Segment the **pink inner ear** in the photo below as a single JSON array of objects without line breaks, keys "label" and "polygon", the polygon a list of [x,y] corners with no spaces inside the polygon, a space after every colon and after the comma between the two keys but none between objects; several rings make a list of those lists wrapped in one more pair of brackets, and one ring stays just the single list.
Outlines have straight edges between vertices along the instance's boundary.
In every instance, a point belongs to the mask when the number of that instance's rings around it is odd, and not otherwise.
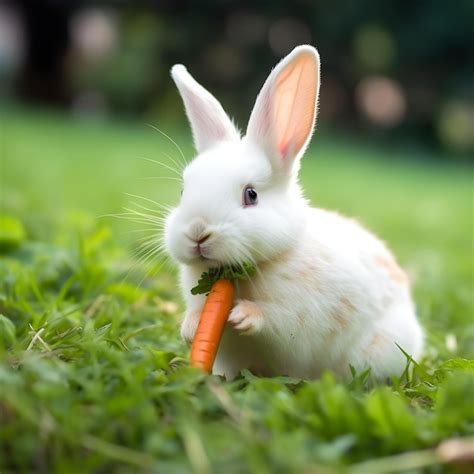
[{"label": "pink inner ear", "polygon": [[318,78],[317,64],[313,56],[308,54],[301,54],[288,65],[277,78],[274,95],[275,99],[274,108],[275,135],[277,140],[277,147],[283,158],[287,158],[289,148],[296,154],[302,149],[311,133],[314,124]]},{"label": "pink inner ear", "polygon": [[278,150],[282,158],[286,158],[289,146],[289,143],[279,143],[278,146]]},{"label": "pink inner ear", "polygon": [[[186,94],[189,104],[189,116],[196,130],[196,133],[200,135],[201,139],[209,142],[216,141],[225,140],[229,133],[224,124],[222,119],[223,118],[209,112],[213,110],[213,104],[198,96],[193,92],[191,91]],[[203,105],[207,105],[207,107],[203,107]]]}]

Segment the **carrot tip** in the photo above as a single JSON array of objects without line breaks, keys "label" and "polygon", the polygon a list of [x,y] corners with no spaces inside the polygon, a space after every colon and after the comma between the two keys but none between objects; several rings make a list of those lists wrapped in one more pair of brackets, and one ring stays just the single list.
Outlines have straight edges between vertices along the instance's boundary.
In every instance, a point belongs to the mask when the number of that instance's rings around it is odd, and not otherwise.
[{"label": "carrot tip", "polygon": [[191,366],[200,368],[209,374],[212,369],[224,328],[232,306],[234,288],[232,282],[226,279],[222,279],[214,283],[206,300],[200,319],[191,350]]}]

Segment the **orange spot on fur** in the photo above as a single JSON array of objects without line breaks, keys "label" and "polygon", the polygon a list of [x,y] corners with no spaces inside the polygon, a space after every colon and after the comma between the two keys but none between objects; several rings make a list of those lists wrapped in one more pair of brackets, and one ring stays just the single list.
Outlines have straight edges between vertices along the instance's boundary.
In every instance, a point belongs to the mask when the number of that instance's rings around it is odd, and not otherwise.
[{"label": "orange spot on fur", "polygon": [[321,243],[318,249],[318,252],[320,259],[324,260],[325,262],[329,262],[331,261],[333,257],[331,252],[327,246]]},{"label": "orange spot on fur", "polygon": [[385,270],[390,278],[397,283],[405,285],[409,284],[408,278],[406,274],[399,266],[390,254],[380,254],[376,256],[376,264],[380,267]]},{"label": "orange spot on fur", "polygon": [[383,333],[375,333],[374,335],[366,347],[364,351],[368,356],[372,355],[378,350],[382,349],[382,346],[387,345],[390,341],[390,337]]},{"label": "orange spot on fur", "polygon": [[344,329],[348,327],[349,323],[349,322],[346,316],[341,312],[336,312],[333,316],[333,318],[337,323],[339,327],[339,329]]},{"label": "orange spot on fur", "polygon": [[369,344],[368,348],[373,348],[381,344],[381,343],[384,339],[381,334],[377,334],[379,333],[375,334],[372,340]]},{"label": "orange spot on fur", "polygon": [[259,266],[262,270],[268,268],[273,267],[277,267],[281,266],[289,261],[294,251],[293,249],[288,249],[279,254],[273,258],[272,259],[261,262]]},{"label": "orange spot on fur", "polygon": [[335,311],[333,315],[333,320],[337,323],[337,328],[331,330],[329,336],[333,337],[342,330],[347,328],[350,323],[350,315],[356,311],[356,307],[349,298],[344,296],[340,301],[341,304],[337,311]]},{"label": "orange spot on fur", "polygon": [[344,297],[341,298],[341,303],[342,307],[347,311],[345,312],[353,312],[356,310],[356,306],[354,304],[349,298],[344,296]]},{"label": "orange spot on fur", "polygon": [[297,317],[299,324],[303,326],[305,323],[306,318],[305,314],[297,313]]},{"label": "orange spot on fur", "polygon": [[313,279],[316,274],[317,274],[317,267],[311,264],[309,264],[305,266],[299,271],[300,276],[304,279]]}]

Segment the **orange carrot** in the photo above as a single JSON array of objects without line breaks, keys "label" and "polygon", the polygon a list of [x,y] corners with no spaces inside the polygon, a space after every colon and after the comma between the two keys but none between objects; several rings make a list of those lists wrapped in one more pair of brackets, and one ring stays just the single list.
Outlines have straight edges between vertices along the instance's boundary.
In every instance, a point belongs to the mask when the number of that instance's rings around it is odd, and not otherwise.
[{"label": "orange carrot", "polygon": [[225,325],[231,309],[233,300],[234,288],[233,283],[227,279],[220,279],[213,284],[210,292],[206,300],[192,345],[191,352],[191,366],[200,368],[207,373],[211,372]]}]

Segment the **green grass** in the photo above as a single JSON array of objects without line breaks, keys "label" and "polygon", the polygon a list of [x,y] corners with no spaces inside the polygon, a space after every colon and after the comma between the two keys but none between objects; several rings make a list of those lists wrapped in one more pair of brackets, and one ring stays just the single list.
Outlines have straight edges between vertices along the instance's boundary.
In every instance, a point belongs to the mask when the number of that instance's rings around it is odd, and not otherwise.
[{"label": "green grass", "polygon": [[[231,384],[214,377],[205,377],[188,367],[186,346],[179,340],[178,323],[182,308],[174,270],[152,259],[141,263],[139,239],[151,234],[139,224],[101,216],[120,213],[122,207],[141,200],[123,193],[137,194],[162,203],[175,203],[179,197],[179,182],[144,178],[172,173],[140,157],[169,161],[163,152],[177,159],[180,154],[164,137],[141,122],[106,123],[81,121],[49,113],[12,109],[1,115],[1,211],[11,219],[0,221],[0,472],[124,472],[197,473],[278,472],[312,473],[457,472],[454,464],[444,464],[435,448],[446,438],[474,436],[473,340],[472,261],[472,170],[440,160],[430,161],[416,153],[377,149],[319,131],[304,161],[302,179],[311,202],[357,217],[389,243],[412,278],[419,314],[427,333],[426,357],[409,372],[402,374],[389,386],[370,386],[361,373],[350,383],[338,383],[329,372],[317,381],[257,378],[246,372]],[[172,130],[170,134],[180,143],[187,157],[193,156],[188,132]],[[153,122],[168,132],[165,125]]]}]

